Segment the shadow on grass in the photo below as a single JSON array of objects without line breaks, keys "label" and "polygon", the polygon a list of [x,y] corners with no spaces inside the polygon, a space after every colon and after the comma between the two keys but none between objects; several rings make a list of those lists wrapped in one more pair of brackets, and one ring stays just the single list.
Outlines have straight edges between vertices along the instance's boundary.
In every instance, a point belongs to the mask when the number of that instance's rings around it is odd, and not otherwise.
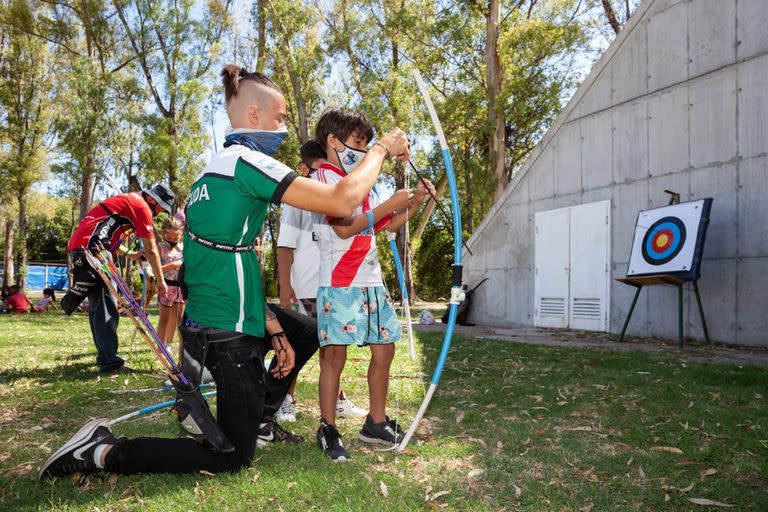
[{"label": "shadow on grass", "polygon": [[[55,384],[67,381],[92,381],[98,377],[105,375],[99,373],[95,363],[77,362],[79,363],[72,363],[62,364],[44,368],[39,367],[31,368],[9,368],[0,370],[0,384],[9,384],[21,379],[28,379],[36,381],[38,385]],[[111,374],[114,375],[153,376],[157,375],[157,371],[153,370],[140,370],[132,367],[133,372],[125,374]],[[93,354],[85,354],[84,356],[91,355]]]}]

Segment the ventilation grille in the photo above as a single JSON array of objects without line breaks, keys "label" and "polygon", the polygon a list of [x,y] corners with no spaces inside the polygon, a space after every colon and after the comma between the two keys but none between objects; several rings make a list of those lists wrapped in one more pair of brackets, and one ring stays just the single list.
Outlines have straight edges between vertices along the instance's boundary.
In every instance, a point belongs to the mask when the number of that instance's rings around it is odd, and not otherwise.
[{"label": "ventilation grille", "polygon": [[565,303],[564,298],[542,297],[540,300],[540,306],[541,316],[557,317],[561,318],[565,316]]},{"label": "ventilation grille", "polygon": [[601,314],[601,302],[599,298],[574,298],[572,308],[572,315],[574,318],[595,319],[599,319]]}]

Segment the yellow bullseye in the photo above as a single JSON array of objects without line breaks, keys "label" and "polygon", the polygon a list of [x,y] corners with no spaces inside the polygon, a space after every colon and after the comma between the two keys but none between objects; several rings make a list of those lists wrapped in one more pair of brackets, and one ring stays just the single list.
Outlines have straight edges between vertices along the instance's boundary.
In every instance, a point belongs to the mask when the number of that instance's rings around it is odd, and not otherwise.
[{"label": "yellow bullseye", "polygon": [[656,239],[655,245],[658,247],[662,247],[665,246],[668,242],[669,239],[667,235],[663,234]]}]

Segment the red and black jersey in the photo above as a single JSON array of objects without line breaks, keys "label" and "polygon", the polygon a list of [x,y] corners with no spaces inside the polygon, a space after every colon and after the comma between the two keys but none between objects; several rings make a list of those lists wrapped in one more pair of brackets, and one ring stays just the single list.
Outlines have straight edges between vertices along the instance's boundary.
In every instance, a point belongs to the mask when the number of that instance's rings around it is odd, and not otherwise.
[{"label": "red and black jersey", "polygon": [[154,238],[152,211],[139,193],[128,193],[111,197],[103,201],[86,214],[70,239],[67,247],[67,251],[89,248],[94,249],[100,244],[110,250],[116,249],[129,230],[133,229],[136,235],[141,238]]}]

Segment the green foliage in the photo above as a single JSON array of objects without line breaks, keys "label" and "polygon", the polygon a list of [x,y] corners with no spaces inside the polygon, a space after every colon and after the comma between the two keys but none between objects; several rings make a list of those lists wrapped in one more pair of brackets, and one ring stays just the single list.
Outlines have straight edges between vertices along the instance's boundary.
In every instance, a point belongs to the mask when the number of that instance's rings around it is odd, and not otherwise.
[{"label": "green foliage", "polygon": [[30,261],[67,260],[66,247],[73,228],[72,204],[66,199],[56,198],[46,194],[33,194],[29,202],[29,210],[27,244]]},{"label": "green foliage", "polygon": [[147,101],[152,102],[155,109],[141,120],[144,134],[139,153],[145,183],[165,181],[176,194],[179,206],[185,203],[192,181],[204,165],[201,157],[209,140],[202,123],[201,111],[213,78],[210,73],[212,65],[220,57],[222,32],[228,22],[227,8],[229,4],[211,0],[201,9],[195,9],[195,2],[191,0],[150,2],[145,0],[115,2],[116,12],[133,54],[134,70],[142,79]]},{"label": "green foliage", "polygon": [[425,230],[417,252],[414,258],[415,274],[419,276],[416,292],[418,297],[423,300],[433,301],[448,297],[450,293],[453,258],[453,237],[451,228],[440,224],[432,223]]},{"label": "green foliage", "polygon": [[3,53],[0,63],[0,107],[4,113],[0,118],[0,139],[8,149],[0,163],[0,173],[5,184],[18,194],[25,195],[33,183],[41,179],[45,168],[46,151],[44,138],[48,128],[51,80],[49,55],[44,41],[25,32],[19,27],[34,27],[38,23],[31,4],[24,0],[14,0],[0,10],[0,22],[8,27],[2,49]]}]

